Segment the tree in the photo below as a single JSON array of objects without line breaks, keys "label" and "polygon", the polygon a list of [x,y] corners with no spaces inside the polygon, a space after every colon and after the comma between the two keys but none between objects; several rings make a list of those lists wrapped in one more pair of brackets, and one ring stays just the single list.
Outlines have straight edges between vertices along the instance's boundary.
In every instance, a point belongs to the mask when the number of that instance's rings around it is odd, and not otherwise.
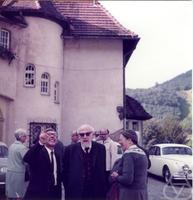
[{"label": "tree", "polygon": [[144,124],[144,145],[148,148],[152,145],[159,143],[172,143],[187,144],[189,140],[188,138],[188,134],[184,131],[182,126],[181,125],[180,121],[171,117],[168,117],[162,120],[154,120],[156,119],[150,120]]}]

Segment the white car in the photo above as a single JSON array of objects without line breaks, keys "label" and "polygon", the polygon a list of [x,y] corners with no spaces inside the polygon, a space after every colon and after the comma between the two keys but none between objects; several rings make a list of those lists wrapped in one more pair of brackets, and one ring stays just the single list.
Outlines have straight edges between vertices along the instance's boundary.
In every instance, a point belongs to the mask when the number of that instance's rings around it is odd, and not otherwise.
[{"label": "white car", "polygon": [[166,143],[168,144],[157,144],[152,146],[149,150],[149,157],[151,161],[151,166],[148,170],[149,173],[159,176],[162,176],[167,184],[170,184],[172,180],[192,180],[192,149],[188,146],[180,144],[172,144]]},{"label": "white car", "polygon": [[8,152],[8,148],[6,144],[2,142],[0,142],[0,189],[3,188],[5,188],[5,178],[7,170],[7,162]]}]

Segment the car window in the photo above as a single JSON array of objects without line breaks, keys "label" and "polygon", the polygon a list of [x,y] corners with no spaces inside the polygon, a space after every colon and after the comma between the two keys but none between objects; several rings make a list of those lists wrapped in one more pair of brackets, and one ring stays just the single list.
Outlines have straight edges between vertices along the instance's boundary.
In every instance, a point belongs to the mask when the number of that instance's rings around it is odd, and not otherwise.
[{"label": "car window", "polygon": [[156,147],[151,147],[149,150],[149,155],[155,155]]},{"label": "car window", "polygon": [[160,155],[160,147],[156,147],[155,154],[155,155],[159,156],[157,155]]},{"label": "car window", "polygon": [[8,148],[5,146],[0,146],[0,158],[4,158],[8,156]]},{"label": "car window", "polygon": [[123,151],[121,146],[119,145],[117,145],[117,154],[121,155],[122,153],[123,155]]},{"label": "car window", "polygon": [[163,155],[175,154],[184,155],[192,155],[192,149],[187,147],[179,147],[175,146],[177,147],[164,147],[162,151],[163,153]]}]

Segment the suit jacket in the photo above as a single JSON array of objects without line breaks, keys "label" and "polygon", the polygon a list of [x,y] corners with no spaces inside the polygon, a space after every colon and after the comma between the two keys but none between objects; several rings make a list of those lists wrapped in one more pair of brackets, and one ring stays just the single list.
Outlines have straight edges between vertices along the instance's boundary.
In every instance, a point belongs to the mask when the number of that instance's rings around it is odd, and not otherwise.
[{"label": "suit jacket", "polygon": [[[54,180],[50,177],[52,177],[51,165],[49,156],[47,151],[45,147],[44,146],[37,143],[26,153],[23,160],[28,163],[29,166],[30,176],[29,184],[26,192],[25,199],[49,199],[50,197],[50,190],[53,186],[51,180]],[[57,165],[57,184],[56,188],[57,192],[54,198],[59,199],[61,199],[61,176],[60,163],[60,159],[56,151],[55,154]]]},{"label": "suit jacket", "polygon": [[[78,144],[73,144],[66,147],[64,155],[63,167],[64,171],[63,178],[65,190],[65,199],[68,200],[79,200],[83,199],[82,195],[83,191],[83,174],[84,169],[83,156],[84,153],[79,142]],[[92,195],[91,199],[93,200],[97,199],[98,200],[105,199],[105,193],[106,189],[105,182],[105,174],[106,158],[106,154],[104,145],[96,143],[97,142],[92,142],[92,145],[90,153],[91,157],[92,167],[93,171],[92,172]]]}]

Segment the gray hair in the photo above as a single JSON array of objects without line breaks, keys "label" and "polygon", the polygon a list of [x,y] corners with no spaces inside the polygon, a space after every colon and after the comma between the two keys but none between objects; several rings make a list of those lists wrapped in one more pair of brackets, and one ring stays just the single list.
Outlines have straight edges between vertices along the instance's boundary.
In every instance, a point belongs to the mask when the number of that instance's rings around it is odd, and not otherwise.
[{"label": "gray hair", "polygon": [[77,131],[78,133],[85,132],[94,132],[95,131],[93,127],[92,126],[88,124],[83,124],[85,125],[81,125],[78,129]]},{"label": "gray hair", "polygon": [[27,133],[25,129],[20,128],[16,130],[14,134],[16,139],[16,140],[20,140],[20,137],[23,136],[27,135]]}]

